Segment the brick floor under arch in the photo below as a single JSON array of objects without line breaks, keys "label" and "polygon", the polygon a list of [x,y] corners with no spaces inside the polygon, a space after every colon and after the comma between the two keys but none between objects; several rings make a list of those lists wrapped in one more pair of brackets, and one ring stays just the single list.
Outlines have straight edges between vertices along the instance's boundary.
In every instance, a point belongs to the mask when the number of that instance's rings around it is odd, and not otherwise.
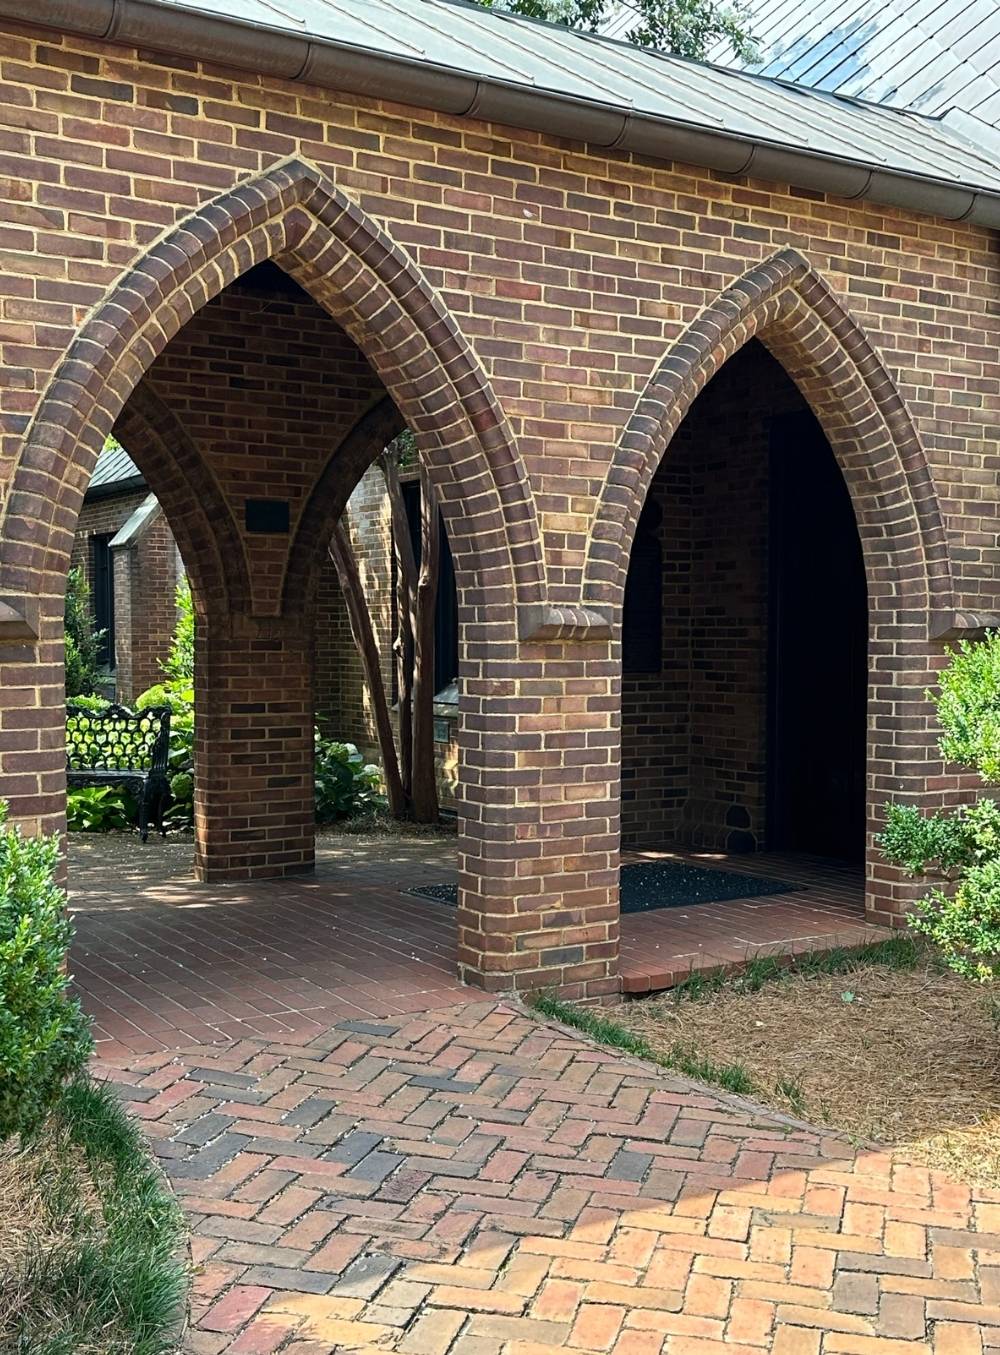
[{"label": "brick floor under arch", "polygon": [[[148,1053],[184,1041],[205,1042],[263,1036],[303,1043],[337,1021],[416,1013],[471,1000],[473,992],[455,976],[455,908],[409,894],[414,886],[455,881],[455,843],[438,837],[358,837],[332,833],[318,837],[316,873],[283,880],[214,885],[194,880],[190,839],[151,841],[144,850],[134,839],[74,834],[70,849],[70,893],[77,931],[72,967],[102,1052],[118,1055]],[[788,954],[859,942],[880,933],[865,923],[861,870],[818,859],[765,853],[728,857],[721,852],[625,852],[625,862],[674,858],[780,879],[797,887],[783,894],[622,916],[622,980],[625,993],[640,994],[671,986],[692,971],[739,966],[752,953]]]}]

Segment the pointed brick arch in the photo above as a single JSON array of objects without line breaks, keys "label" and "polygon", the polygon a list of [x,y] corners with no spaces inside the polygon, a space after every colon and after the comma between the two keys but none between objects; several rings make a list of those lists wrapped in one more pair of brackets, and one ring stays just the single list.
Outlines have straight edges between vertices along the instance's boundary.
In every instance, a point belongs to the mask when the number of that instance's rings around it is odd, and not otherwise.
[{"label": "pointed brick arch", "polygon": [[228,501],[207,464],[176,415],[144,378],[136,387],[116,423],[113,432],[138,467],[163,510],[191,582],[196,607],[247,607],[251,594],[245,550]]},{"label": "pointed brick arch", "polygon": [[648,382],[623,433],[602,489],[584,573],[584,605],[612,615],[621,605],[632,537],[646,493],[673,435],[699,393],[724,363],[752,337],[761,340],[797,385],[823,427],[850,490],[865,553],[873,606],[878,594],[891,595],[896,605],[925,613],[925,636],[930,613],[948,615],[953,609],[951,569],[943,523],[930,470],[915,429],[889,373],[866,335],[823,279],[797,250],[782,250],[725,290],[675,341]]},{"label": "pointed brick arch", "polygon": [[363,210],[309,164],[293,158],[207,203],[150,248],[115,286],[83,326],[49,384],[26,435],[0,525],[0,592],[8,598],[61,595],[76,519],[96,458],[134,390],[159,354],[194,313],[253,265],[271,258],[295,277],[352,337],[378,373],[414,432],[440,493],[459,574],[476,580],[485,605],[509,610],[512,627],[516,608],[536,610],[542,597],[544,568],[533,498],[509,425],[482,367],[441,300],[412,261]]},{"label": "pointed brick arch", "polygon": [[319,570],[327,561],[326,551],[334,525],[341,516],[355,487],[384,448],[407,426],[391,400],[386,398],[362,416],[333,452],[317,481],[300,517],[290,549],[283,591],[285,610],[308,603],[315,589]]}]

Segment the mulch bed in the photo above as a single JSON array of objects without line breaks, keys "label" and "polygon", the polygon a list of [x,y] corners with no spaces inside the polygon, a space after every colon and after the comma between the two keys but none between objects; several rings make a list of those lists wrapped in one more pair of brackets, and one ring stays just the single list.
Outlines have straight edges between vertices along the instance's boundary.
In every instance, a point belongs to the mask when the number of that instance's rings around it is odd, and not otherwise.
[{"label": "mulch bed", "polygon": [[[802,886],[763,877],[747,875],[727,870],[694,866],[682,862],[664,861],[628,864],[621,868],[621,913],[628,914],[671,908],[683,908],[707,903],[760,897],[799,890]],[[408,893],[453,906],[457,904],[457,886],[452,884],[433,884],[410,889]]]},{"label": "mulch bed", "polygon": [[908,1147],[917,1159],[972,1180],[1000,1186],[1000,999],[993,991],[942,969],[932,956],[922,953],[916,968],[902,970],[874,963],[849,973],[801,973],[766,983],[757,991],[741,991],[737,981],[695,997],[665,995],[621,1005],[608,1014],[659,1051],[682,1045],[721,1064],[740,1063],[751,1077],[757,1095],[794,1114],[838,1128],[858,1138]]}]

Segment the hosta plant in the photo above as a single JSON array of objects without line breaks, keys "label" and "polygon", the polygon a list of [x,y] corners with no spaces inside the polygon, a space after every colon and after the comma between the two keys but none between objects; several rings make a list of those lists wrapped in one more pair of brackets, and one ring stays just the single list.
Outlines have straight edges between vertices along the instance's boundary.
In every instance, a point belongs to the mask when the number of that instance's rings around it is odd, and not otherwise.
[{"label": "hosta plant", "polygon": [[355,745],[324,738],[317,731],[315,758],[315,794],[316,816],[320,823],[347,817],[370,808],[380,801],[381,774],[377,766],[366,761]]}]

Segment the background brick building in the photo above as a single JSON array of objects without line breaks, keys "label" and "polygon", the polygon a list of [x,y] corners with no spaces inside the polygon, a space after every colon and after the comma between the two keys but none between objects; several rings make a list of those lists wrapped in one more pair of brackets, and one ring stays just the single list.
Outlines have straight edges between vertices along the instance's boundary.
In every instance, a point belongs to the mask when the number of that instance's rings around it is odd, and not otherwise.
[{"label": "background brick building", "polygon": [[[387,5],[376,29],[345,0],[329,33],[266,14],[240,25],[159,3],[118,5],[113,41],[96,3],[40,3],[31,26],[3,0],[7,37],[0,480],[0,773],[15,816],[33,828],[62,823],[61,600],[77,517],[96,457],[114,429],[163,507],[191,576],[198,610],[197,865],[207,878],[240,879],[311,864],[316,601],[330,527],[391,430],[408,423],[441,499],[455,563],[460,633],[459,962],[464,976],[493,988],[550,984],[597,997],[616,990],[621,789],[634,828],[651,796],[659,825],[730,845],[757,846],[809,787],[816,765],[788,771],[795,735],[766,712],[819,709],[826,724],[851,713],[774,656],[855,652],[858,550],[867,582],[867,679],[862,723],[868,916],[899,920],[911,888],[881,864],[872,839],[887,797],[931,808],[970,793],[937,755],[925,694],[949,639],[997,622],[997,256],[1000,174],[977,148],[937,122],[815,95],[433,0],[405,19]],[[643,578],[662,582],[661,669],[622,664],[625,585],[634,540]],[[774,574],[774,533],[790,556],[822,541],[824,569]],[[857,757],[837,771],[846,833],[859,773]],[[795,680],[797,699],[776,704],[776,677]],[[838,516],[831,484],[844,487],[854,523]],[[796,624],[774,631],[776,597]],[[788,440],[804,454],[777,473]]]},{"label": "background brick building", "polygon": [[168,523],[135,464],[120,447],[112,443],[100,456],[81,508],[73,543],[70,567],[79,568],[87,579],[96,624],[103,633],[102,658],[106,673],[105,693],[127,705],[150,686],[162,680],[161,664],[167,655],[176,618],[175,594],[183,567]]}]

